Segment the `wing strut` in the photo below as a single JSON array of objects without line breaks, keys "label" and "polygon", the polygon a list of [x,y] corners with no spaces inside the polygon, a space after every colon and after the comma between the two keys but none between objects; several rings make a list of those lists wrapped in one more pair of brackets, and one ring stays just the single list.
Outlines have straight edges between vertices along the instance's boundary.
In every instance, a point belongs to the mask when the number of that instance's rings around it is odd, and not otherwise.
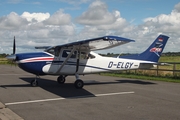
[{"label": "wing strut", "polygon": [[60,68],[58,69],[56,73],[59,73],[64,66],[67,62],[75,50],[75,45],[71,51],[71,53],[70,53],[62,64]]},{"label": "wing strut", "polygon": [[78,50],[78,56],[76,64],[76,74],[78,72],[79,68],[80,55],[80,50]]}]

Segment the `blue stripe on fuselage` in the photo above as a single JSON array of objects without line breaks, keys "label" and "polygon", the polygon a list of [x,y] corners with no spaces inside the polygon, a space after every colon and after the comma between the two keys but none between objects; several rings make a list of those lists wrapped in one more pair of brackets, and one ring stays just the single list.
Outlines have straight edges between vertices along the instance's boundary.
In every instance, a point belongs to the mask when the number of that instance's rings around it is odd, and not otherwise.
[{"label": "blue stripe on fuselage", "polygon": [[37,52],[33,53],[24,53],[16,54],[18,62],[20,60],[31,58],[40,57],[51,57],[51,55],[47,54],[44,52]]},{"label": "blue stripe on fuselage", "polygon": [[[47,61],[38,61],[36,62],[32,62],[22,63],[18,63],[18,66],[25,71],[26,71],[33,74],[40,75],[45,75],[45,74],[42,70],[43,66],[45,66]],[[18,61],[30,58],[45,57],[52,57],[51,55],[47,54],[44,52],[37,52],[35,53],[26,53],[16,54],[17,58],[16,57],[17,61]]]}]

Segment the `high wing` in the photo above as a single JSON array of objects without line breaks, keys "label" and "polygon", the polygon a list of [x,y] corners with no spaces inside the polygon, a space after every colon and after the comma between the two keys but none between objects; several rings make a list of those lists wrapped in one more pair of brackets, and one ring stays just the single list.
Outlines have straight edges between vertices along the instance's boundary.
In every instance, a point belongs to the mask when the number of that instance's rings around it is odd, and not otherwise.
[{"label": "high wing", "polygon": [[129,39],[121,37],[113,36],[106,36],[102,37],[91,39],[84,40],[70,43],[61,45],[54,46],[50,47],[47,49],[45,50],[48,51],[50,49],[58,47],[60,47],[71,48],[69,49],[76,47],[74,48],[79,49],[85,51],[90,51],[99,50],[106,49],[114,47],[130,42],[134,42],[134,40]]}]

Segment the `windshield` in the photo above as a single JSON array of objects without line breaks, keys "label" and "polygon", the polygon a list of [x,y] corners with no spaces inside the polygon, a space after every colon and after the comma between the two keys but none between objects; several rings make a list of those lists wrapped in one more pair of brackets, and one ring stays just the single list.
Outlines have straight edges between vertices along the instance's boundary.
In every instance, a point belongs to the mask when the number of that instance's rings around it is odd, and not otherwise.
[{"label": "windshield", "polygon": [[50,48],[52,49],[44,50],[47,52],[51,54],[55,55],[55,51],[54,48]]}]

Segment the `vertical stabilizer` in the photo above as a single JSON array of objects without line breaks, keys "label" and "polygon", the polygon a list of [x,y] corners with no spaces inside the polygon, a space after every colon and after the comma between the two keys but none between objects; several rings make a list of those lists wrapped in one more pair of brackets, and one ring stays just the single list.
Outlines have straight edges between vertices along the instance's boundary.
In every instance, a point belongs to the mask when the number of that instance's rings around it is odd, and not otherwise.
[{"label": "vertical stabilizer", "polygon": [[162,53],[164,48],[166,44],[168,39],[169,39],[169,37],[164,35],[159,35],[156,39],[149,47],[149,48],[140,54],[133,55],[123,56],[118,57],[120,58],[124,58],[131,59],[142,60],[147,61],[158,62],[159,59],[161,54]]}]

